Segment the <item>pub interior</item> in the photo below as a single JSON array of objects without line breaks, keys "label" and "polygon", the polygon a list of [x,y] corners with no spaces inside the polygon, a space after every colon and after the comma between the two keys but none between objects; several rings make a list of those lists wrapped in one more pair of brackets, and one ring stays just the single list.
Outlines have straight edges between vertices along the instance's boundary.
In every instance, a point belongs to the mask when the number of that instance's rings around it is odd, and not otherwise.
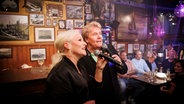
[{"label": "pub interior", "polygon": [[[6,102],[31,103],[42,103],[43,99],[44,87],[45,81],[48,74],[50,72],[51,56],[57,51],[54,46],[54,41],[59,33],[71,29],[82,29],[85,25],[91,21],[98,21],[103,27],[102,32],[103,38],[103,42],[107,44],[112,44],[118,52],[125,51],[127,54],[128,60],[134,58],[134,50],[140,50],[143,54],[143,59],[146,59],[146,55],[147,51],[152,51],[156,52],[158,61],[160,66],[158,69],[163,66],[162,61],[168,58],[167,54],[170,53],[166,46],[171,45],[175,53],[175,59],[184,60],[184,0],[1,0],[0,3],[0,73],[0,96],[2,100]],[[153,93],[161,85],[170,81],[163,79],[167,82],[162,81],[155,84],[144,78],[142,79],[136,78],[149,88],[146,90],[145,94],[141,95],[141,100],[145,100],[152,96],[145,96]],[[151,86],[156,86],[156,88],[149,87]],[[150,101],[145,103],[151,103]]]}]

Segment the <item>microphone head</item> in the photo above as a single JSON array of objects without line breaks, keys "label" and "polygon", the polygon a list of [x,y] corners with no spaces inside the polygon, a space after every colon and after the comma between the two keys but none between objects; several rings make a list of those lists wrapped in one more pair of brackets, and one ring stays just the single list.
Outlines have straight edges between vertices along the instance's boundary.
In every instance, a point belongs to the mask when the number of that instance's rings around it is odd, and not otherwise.
[{"label": "microphone head", "polygon": [[100,51],[99,50],[95,50],[94,53],[94,55],[98,56],[100,53]]},{"label": "microphone head", "polygon": [[108,47],[107,44],[103,43],[102,46],[102,51],[104,49],[105,51]]}]

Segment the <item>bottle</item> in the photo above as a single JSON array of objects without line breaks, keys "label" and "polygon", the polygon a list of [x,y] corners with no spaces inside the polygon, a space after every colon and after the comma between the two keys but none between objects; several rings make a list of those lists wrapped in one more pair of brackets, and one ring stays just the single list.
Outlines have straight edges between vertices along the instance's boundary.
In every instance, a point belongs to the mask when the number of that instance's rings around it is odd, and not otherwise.
[{"label": "bottle", "polygon": [[163,71],[163,67],[160,67],[160,68],[159,72],[162,73]]}]

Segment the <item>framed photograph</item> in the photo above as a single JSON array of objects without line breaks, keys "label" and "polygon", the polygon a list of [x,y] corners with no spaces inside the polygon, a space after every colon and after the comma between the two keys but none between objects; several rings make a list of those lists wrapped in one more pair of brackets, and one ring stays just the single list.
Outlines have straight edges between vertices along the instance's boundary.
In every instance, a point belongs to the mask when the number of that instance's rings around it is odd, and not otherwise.
[{"label": "framed photograph", "polygon": [[57,2],[52,2],[46,1],[44,2],[46,6],[46,16],[49,18],[63,18],[63,4],[58,2],[56,3]]},{"label": "framed photograph", "polygon": [[67,20],[66,21],[66,29],[73,29],[74,25],[73,27],[73,20],[69,19]]},{"label": "framed photograph", "polygon": [[67,4],[82,4],[84,0],[65,0],[63,1]]},{"label": "framed photograph", "polygon": [[0,11],[9,12],[19,12],[19,0],[1,0],[0,3]]},{"label": "framed photograph", "polygon": [[[116,19],[119,23],[119,25],[117,29],[116,40],[119,41],[133,41],[137,39],[139,40],[143,40],[147,39],[147,35],[148,21],[148,17],[149,17],[147,13],[147,9],[144,7],[133,6],[128,4],[116,4],[115,7],[116,7],[115,9],[116,15],[117,13]],[[127,21],[127,17],[131,19],[129,19]]]},{"label": "framed photograph", "polygon": [[46,26],[52,26],[51,22],[52,24],[52,20],[50,19],[46,19]]},{"label": "framed photograph", "polygon": [[66,5],[66,13],[67,19],[83,19],[83,6],[81,5]]},{"label": "framed photograph", "polygon": [[57,19],[53,19],[53,26],[57,26],[58,22],[58,20]]},{"label": "framed photograph", "polygon": [[91,5],[89,4],[85,4],[85,13],[91,13]]},{"label": "framed photograph", "polygon": [[24,0],[24,6],[23,6],[26,10],[28,12],[41,12],[42,10],[42,0]]},{"label": "framed photograph", "polygon": [[128,44],[128,55],[129,53],[132,54],[133,52],[133,44]]},{"label": "framed photograph", "polygon": [[0,48],[0,58],[11,58],[12,56],[12,48]]},{"label": "framed photograph", "polygon": [[29,40],[29,35],[28,20],[28,16],[22,15],[10,15],[0,14],[0,19],[1,17],[0,22],[1,24],[0,31],[1,29],[0,34],[0,41],[22,41]]},{"label": "framed photograph", "polygon": [[42,59],[46,59],[46,48],[31,48],[30,51],[30,57],[31,61],[37,61],[39,58],[39,60]]},{"label": "framed photograph", "polygon": [[86,14],[86,18],[85,16],[86,20],[92,20],[93,19],[93,15],[91,14]]},{"label": "framed photograph", "polygon": [[66,21],[64,20],[60,20],[58,21],[59,29],[65,29],[66,27]]},{"label": "framed photograph", "polygon": [[132,49],[136,50],[139,50],[139,44],[134,44],[133,46],[135,47]]},{"label": "framed photograph", "polygon": [[30,25],[40,26],[44,26],[44,14],[30,14],[29,17],[29,21]]},{"label": "framed photograph", "polygon": [[117,49],[118,53],[122,51],[123,51],[127,50],[125,48],[125,44],[123,43],[118,43],[117,45]]},{"label": "framed photograph", "polygon": [[140,50],[143,54],[145,50],[144,45],[145,44],[140,44]]},{"label": "framed photograph", "polygon": [[35,27],[35,42],[50,42],[54,41],[55,36],[54,35],[54,28],[40,27]]},{"label": "framed photograph", "polygon": [[83,28],[84,26],[84,20],[74,20],[74,28]]}]

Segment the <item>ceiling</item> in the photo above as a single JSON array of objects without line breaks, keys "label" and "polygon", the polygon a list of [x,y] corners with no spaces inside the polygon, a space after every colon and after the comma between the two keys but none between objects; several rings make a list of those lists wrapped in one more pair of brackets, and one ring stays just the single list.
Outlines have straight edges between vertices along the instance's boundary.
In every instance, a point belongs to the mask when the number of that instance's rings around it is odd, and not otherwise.
[{"label": "ceiling", "polygon": [[157,5],[162,7],[169,8],[175,8],[176,6],[177,5],[178,5],[181,0],[156,0]]}]

